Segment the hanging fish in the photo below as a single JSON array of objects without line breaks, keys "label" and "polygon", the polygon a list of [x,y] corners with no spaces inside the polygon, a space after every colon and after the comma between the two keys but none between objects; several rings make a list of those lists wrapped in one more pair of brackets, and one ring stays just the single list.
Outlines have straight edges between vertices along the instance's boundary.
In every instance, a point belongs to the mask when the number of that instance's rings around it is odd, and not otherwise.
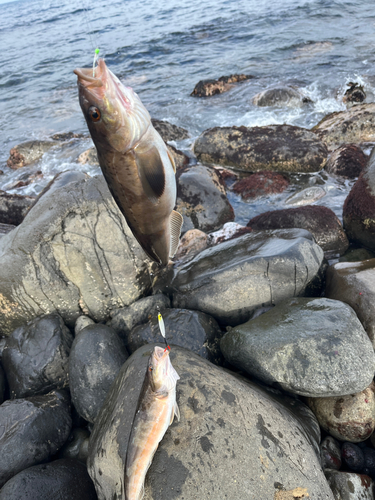
[{"label": "hanging fish", "polygon": [[142,500],[144,490],[144,480],[158,446],[169,426],[173,421],[175,415],[179,421],[180,415],[176,400],[176,384],[179,377],[170,360],[169,350],[155,346],[148,362],[147,370],[132,428],[127,449],[125,472],[125,500]]},{"label": "hanging fish", "polygon": [[98,67],[77,69],[73,71],[78,77],[79,101],[98,154],[99,163],[110,190],[117,204],[124,216],[132,232],[148,256],[155,262],[166,265],[177,249],[183,218],[179,213],[173,210],[176,202],[176,192],[175,165],[166,145],[151,123],[150,115],[135,92],[129,87],[125,87],[107,67],[103,59],[98,58]]}]

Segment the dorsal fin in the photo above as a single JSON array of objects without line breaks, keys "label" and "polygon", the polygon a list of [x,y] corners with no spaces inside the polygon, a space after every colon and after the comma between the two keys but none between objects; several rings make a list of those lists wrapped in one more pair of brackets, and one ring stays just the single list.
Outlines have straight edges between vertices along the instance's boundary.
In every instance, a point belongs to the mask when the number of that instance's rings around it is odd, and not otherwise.
[{"label": "dorsal fin", "polygon": [[139,175],[143,189],[146,195],[153,203],[157,202],[164,192],[165,186],[165,177],[164,166],[158,150],[155,146],[151,146],[147,151],[141,151],[136,148],[133,151]]},{"label": "dorsal fin", "polygon": [[171,236],[170,249],[170,257],[174,256],[178,248],[180,235],[183,222],[183,218],[181,214],[173,210],[170,217],[170,232]]}]

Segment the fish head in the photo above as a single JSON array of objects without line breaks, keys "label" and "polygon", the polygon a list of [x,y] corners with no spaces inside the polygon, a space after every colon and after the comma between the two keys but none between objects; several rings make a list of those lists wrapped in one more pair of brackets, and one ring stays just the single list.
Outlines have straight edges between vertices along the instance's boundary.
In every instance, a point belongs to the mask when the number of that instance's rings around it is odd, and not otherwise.
[{"label": "fish head", "polygon": [[156,392],[165,390],[168,391],[172,389],[176,384],[179,377],[171,362],[168,348],[164,349],[158,346],[155,346],[153,351],[150,356],[148,366],[148,371],[150,379],[150,383],[153,391]]},{"label": "fish head", "polygon": [[135,146],[147,130],[151,122],[150,115],[133,89],[125,86],[119,80],[107,67],[104,60],[99,58],[97,68],[81,68],[73,70],[78,78],[79,97],[80,105],[86,120],[91,136],[97,148],[111,149],[120,152],[125,152]]}]

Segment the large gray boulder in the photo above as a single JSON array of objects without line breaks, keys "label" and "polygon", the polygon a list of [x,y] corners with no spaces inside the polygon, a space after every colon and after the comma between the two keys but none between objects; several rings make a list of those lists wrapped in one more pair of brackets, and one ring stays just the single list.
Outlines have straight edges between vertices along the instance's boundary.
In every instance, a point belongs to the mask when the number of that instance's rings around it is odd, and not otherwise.
[{"label": "large gray boulder", "polygon": [[375,372],[375,354],[371,343],[355,313],[351,307],[339,301],[323,298],[294,298],[285,301],[262,315],[230,330],[221,340],[221,349],[225,357],[232,365],[245,371],[268,384],[277,386],[295,394],[314,397],[343,396],[360,392],[371,383]]},{"label": "large gray boulder", "polygon": [[289,125],[272,125],[261,127],[217,127],[206,130],[199,136],[194,145],[194,151],[198,159],[203,162],[232,166],[239,170],[254,172],[256,171],[269,170],[287,172],[315,172],[321,170],[326,163],[328,152],[324,143],[312,132],[306,129]]},{"label": "large gray boulder", "polygon": [[8,335],[17,327],[36,317],[56,310],[69,327],[73,327],[77,317],[83,313],[98,321],[106,320],[111,309],[128,305],[143,295],[150,285],[146,256],[136,241],[111,196],[103,177],[99,176],[78,181],[47,191],[29,212],[20,226],[0,239],[0,330],[3,335]]},{"label": "large gray boulder", "polygon": [[[294,490],[305,491],[311,500],[333,500],[333,496],[326,482],[311,440],[314,433],[311,429],[309,419],[301,416],[308,409],[297,401],[283,403],[260,387],[208,362],[191,352],[179,347],[172,346],[171,357],[173,365],[181,377],[177,384],[177,401],[181,414],[181,420],[172,424],[163,438],[155,455],[145,481],[145,500],[194,500],[210,498],[247,500],[251,498],[264,499],[283,498],[280,490]],[[138,400],[146,370],[148,356],[154,346],[143,346],[131,356],[122,368],[110,391],[96,422],[90,440],[88,466],[89,474],[93,480],[100,500],[124,499],[124,469],[127,445]]]},{"label": "large gray boulder", "polygon": [[311,234],[303,229],[285,229],[281,230],[260,231],[249,233],[232,240],[226,241],[203,251],[187,262],[175,265],[164,283],[161,279],[159,285],[164,291],[171,293],[173,298],[173,307],[198,310],[213,316],[220,323],[234,326],[248,320],[256,309],[264,306],[276,304],[287,298],[300,295],[319,294],[321,287],[320,271],[323,263],[323,251],[315,242]]}]

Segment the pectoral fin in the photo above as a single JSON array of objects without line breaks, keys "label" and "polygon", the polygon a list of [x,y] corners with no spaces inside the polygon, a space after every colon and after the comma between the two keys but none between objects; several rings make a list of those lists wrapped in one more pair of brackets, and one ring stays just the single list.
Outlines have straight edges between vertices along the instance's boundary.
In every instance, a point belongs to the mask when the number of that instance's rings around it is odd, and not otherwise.
[{"label": "pectoral fin", "polygon": [[156,203],[163,193],[165,188],[165,177],[164,166],[158,150],[155,146],[151,146],[147,151],[141,151],[136,148],[133,152],[143,189],[147,197],[154,203]]},{"label": "pectoral fin", "polygon": [[173,421],[174,417],[175,415],[177,419],[179,422],[180,420],[180,414],[179,409],[177,403],[178,402],[175,402],[174,407],[174,411],[172,413],[170,424],[171,425]]},{"label": "pectoral fin", "polygon": [[170,217],[170,232],[171,236],[170,249],[170,257],[174,256],[177,250],[179,244],[179,240],[181,232],[181,228],[183,223],[183,218],[181,214],[173,210]]},{"label": "pectoral fin", "polygon": [[176,166],[173,158],[169,150],[167,150],[168,156],[172,165],[172,167],[174,171],[175,174],[176,172]]}]

